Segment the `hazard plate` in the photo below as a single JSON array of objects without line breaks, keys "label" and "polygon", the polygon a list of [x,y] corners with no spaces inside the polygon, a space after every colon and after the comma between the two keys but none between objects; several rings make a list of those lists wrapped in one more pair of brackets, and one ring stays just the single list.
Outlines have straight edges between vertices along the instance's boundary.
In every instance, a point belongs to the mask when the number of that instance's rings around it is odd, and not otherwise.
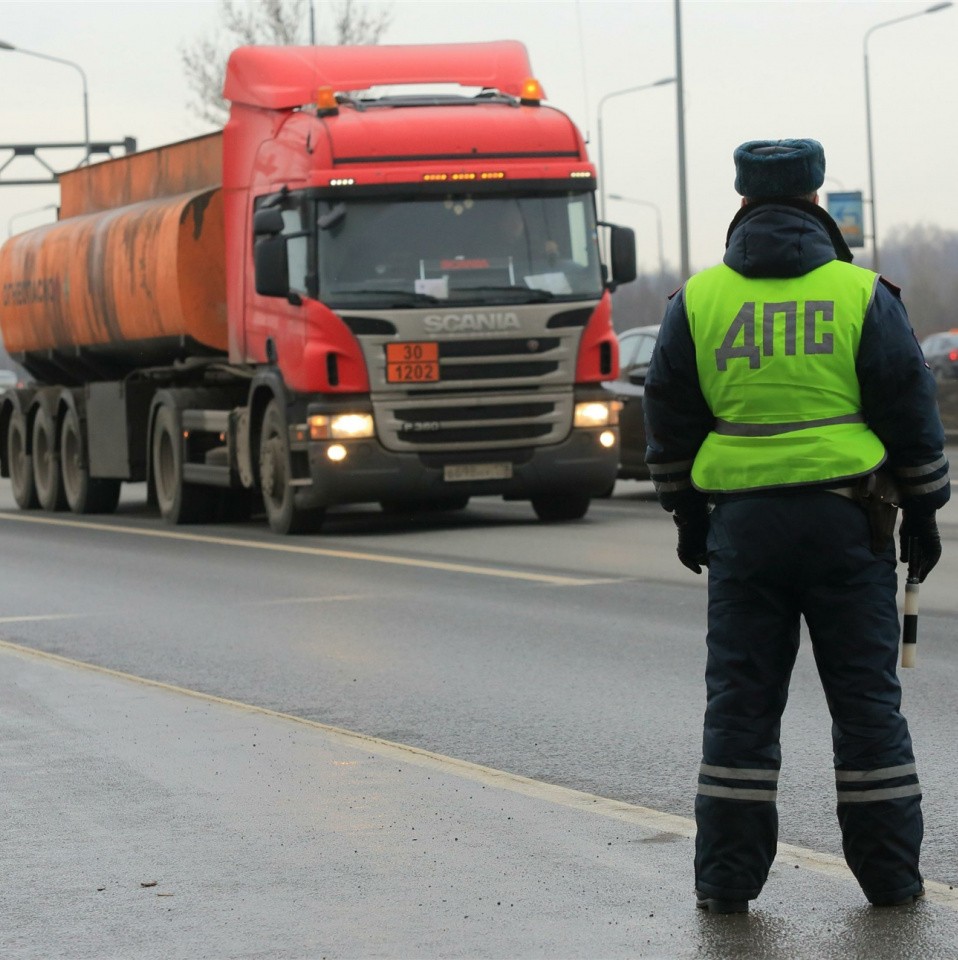
[{"label": "hazard plate", "polygon": [[449,482],[494,480],[509,479],[513,476],[513,465],[509,462],[503,463],[483,463],[446,465],[444,469],[444,481]]},{"label": "hazard plate", "polygon": [[440,381],[439,356],[439,346],[437,342],[412,342],[392,343],[386,344],[386,380],[391,383],[427,383]]}]

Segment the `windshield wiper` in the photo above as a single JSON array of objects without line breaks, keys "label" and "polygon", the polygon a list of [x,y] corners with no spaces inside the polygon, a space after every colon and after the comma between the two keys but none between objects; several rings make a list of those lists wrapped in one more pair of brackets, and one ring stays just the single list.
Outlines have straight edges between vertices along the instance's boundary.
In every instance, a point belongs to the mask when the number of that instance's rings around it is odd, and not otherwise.
[{"label": "windshield wiper", "polygon": [[328,299],[334,302],[345,297],[362,299],[379,298],[387,298],[395,305],[433,304],[443,302],[440,298],[427,294],[401,289],[377,289],[335,290],[329,292]]},{"label": "windshield wiper", "polygon": [[515,303],[527,303],[546,302],[555,299],[556,295],[546,290],[538,288],[525,288],[513,286],[469,286],[471,287],[455,288],[450,290],[450,299],[463,299],[476,296],[497,296],[508,295]]}]

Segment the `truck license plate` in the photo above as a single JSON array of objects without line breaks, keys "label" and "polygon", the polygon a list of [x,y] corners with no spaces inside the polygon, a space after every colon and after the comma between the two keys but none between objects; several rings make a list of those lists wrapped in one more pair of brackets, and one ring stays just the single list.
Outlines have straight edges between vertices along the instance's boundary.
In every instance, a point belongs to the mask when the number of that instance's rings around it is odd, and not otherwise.
[{"label": "truck license plate", "polygon": [[512,463],[506,462],[504,463],[486,463],[446,465],[444,469],[444,478],[445,482],[509,479],[513,476]]},{"label": "truck license plate", "polygon": [[439,363],[439,344],[435,342],[403,342],[386,344],[386,380],[391,383],[415,383],[438,382],[440,378]]}]

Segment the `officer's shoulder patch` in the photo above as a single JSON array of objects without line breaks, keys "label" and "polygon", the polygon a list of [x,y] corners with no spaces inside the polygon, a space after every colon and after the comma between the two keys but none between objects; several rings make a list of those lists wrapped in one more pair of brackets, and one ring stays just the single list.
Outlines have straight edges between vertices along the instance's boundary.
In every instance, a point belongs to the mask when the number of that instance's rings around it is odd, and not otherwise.
[{"label": "officer's shoulder patch", "polygon": [[879,280],[897,299],[901,299],[901,288],[883,276],[879,275]]}]

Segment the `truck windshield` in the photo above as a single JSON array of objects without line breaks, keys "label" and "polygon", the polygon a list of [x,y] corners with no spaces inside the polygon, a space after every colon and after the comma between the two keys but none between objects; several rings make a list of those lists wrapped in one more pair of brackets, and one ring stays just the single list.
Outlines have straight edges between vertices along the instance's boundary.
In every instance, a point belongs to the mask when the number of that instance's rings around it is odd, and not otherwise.
[{"label": "truck windshield", "polygon": [[597,299],[603,290],[591,193],[572,193],[519,196],[462,195],[385,201],[377,200],[320,201],[317,213],[320,298],[332,308],[364,307],[381,309],[437,302],[475,304]]}]

